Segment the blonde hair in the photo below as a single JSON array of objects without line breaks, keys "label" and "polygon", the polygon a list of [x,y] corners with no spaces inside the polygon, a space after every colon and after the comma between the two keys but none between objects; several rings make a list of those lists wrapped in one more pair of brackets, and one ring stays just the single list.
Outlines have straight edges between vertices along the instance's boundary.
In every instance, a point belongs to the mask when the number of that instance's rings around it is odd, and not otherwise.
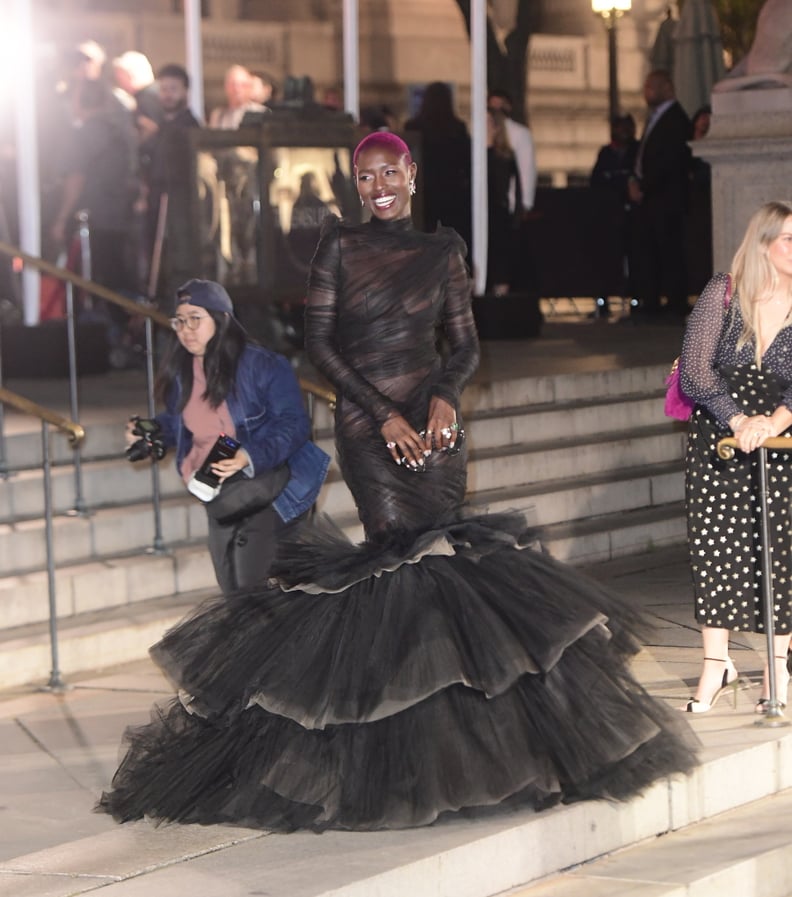
[{"label": "blonde hair", "polygon": [[513,148],[509,140],[505,122],[506,122],[506,115],[500,110],[487,109],[487,113],[491,119],[493,124],[493,131],[492,146],[496,154],[504,158],[510,158],[514,156]]},{"label": "blonde hair", "polygon": [[[756,302],[773,293],[778,281],[778,275],[769,258],[768,251],[770,244],[780,235],[785,221],[792,216],[792,201],[771,201],[761,206],[751,217],[742,241],[732,260],[733,292],[739,299],[743,325],[737,344],[737,349],[754,340],[756,347],[756,364],[760,365],[759,346],[756,337]],[[792,323],[792,310],[783,323],[784,327]]]}]

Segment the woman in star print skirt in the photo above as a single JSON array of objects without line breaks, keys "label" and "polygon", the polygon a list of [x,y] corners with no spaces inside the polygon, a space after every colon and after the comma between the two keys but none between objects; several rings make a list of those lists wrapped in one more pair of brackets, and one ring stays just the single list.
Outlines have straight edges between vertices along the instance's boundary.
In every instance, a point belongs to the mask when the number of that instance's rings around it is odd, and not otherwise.
[{"label": "woman in star print skirt", "polygon": [[[686,497],[690,559],[694,579],[696,620],[702,625],[704,660],[697,691],[682,709],[694,713],[707,712],[726,690],[737,686],[738,674],[727,653],[730,631],[763,632],[760,532],[756,449],[770,436],[792,436],[792,237],[792,203],[775,201],[763,205],[752,217],[732,265],[732,274],[716,274],[708,283],[689,317],[680,364],[681,389],[697,403],[690,422],[686,463]],[[769,513],[775,597],[775,659],[779,699],[785,702],[789,678],[785,660],[792,630],[790,486],[792,482],[792,453],[768,452]],[[718,439],[734,434],[740,449],[732,461],[721,461],[715,452]],[[765,712],[769,695],[766,669],[762,695],[756,707],[757,713]]]}]

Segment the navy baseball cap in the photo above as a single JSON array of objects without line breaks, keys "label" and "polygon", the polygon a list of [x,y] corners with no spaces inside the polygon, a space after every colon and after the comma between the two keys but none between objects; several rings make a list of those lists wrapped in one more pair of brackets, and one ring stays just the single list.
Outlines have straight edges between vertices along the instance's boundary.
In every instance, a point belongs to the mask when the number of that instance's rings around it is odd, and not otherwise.
[{"label": "navy baseball cap", "polygon": [[191,279],[176,290],[177,304],[186,303],[209,310],[233,315],[234,311],[232,302],[225,288],[217,282],[197,279]]}]

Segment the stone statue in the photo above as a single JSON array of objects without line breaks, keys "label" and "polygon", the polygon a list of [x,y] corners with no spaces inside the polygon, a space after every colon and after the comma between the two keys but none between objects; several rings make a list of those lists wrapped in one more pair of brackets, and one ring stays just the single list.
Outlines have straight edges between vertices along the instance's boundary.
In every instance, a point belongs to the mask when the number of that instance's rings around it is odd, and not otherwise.
[{"label": "stone statue", "polygon": [[729,75],[714,86],[713,91],[718,92],[792,86],[792,2],[788,0],[766,0],[759,13],[754,41],[748,53],[732,70]]}]

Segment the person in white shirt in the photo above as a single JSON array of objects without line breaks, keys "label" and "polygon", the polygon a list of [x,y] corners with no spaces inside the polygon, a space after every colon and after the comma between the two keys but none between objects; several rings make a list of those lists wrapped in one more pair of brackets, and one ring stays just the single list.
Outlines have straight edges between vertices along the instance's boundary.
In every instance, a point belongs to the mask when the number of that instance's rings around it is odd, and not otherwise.
[{"label": "person in white shirt", "polygon": [[[514,152],[520,180],[522,213],[533,209],[537,176],[533,138],[530,129],[512,118],[512,102],[510,97],[505,91],[491,90],[488,96],[487,106],[489,110],[506,114],[505,123],[508,140]],[[516,193],[513,186],[510,192],[510,203],[511,211],[515,211]]]}]

